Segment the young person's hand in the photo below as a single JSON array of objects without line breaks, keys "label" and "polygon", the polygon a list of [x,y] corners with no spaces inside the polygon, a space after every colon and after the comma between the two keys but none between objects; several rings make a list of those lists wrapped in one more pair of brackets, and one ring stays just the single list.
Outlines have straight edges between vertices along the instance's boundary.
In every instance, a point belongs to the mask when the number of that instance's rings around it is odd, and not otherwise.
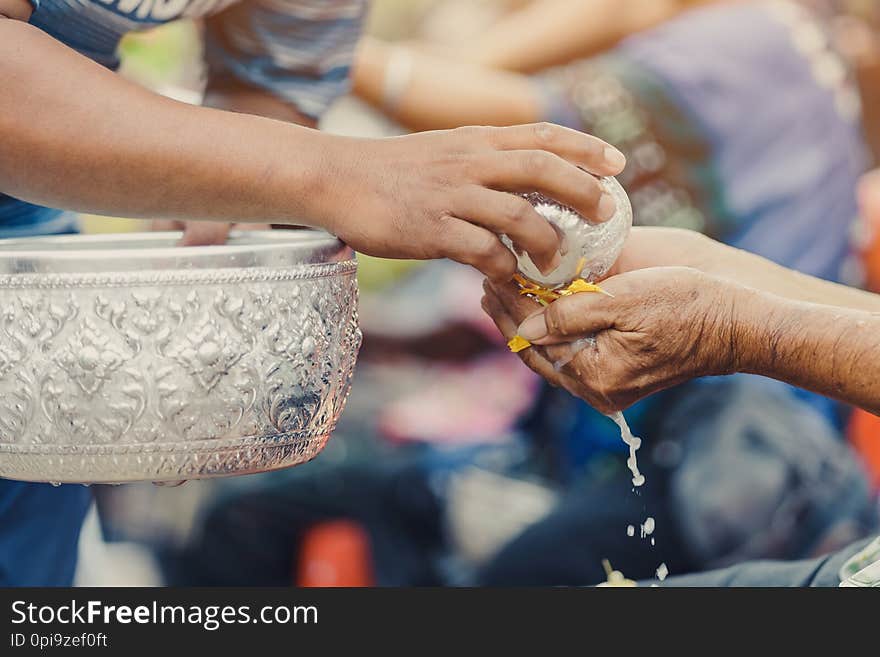
[{"label": "young person's hand", "polygon": [[611,219],[615,211],[614,199],[603,192],[596,176],[618,175],[626,163],[623,154],[596,138],[548,123],[504,128],[473,127],[378,140],[340,139],[326,151],[327,180],[336,185],[315,201],[319,208],[317,214],[328,218],[322,225],[359,251],[376,256],[410,259],[450,258],[475,267],[494,280],[509,280],[516,270],[515,258],[499,239],[505,233],[543,269],[555,266],[560,242],[557,232],[518,192],[539,191],[571,207],[593,222]]}]

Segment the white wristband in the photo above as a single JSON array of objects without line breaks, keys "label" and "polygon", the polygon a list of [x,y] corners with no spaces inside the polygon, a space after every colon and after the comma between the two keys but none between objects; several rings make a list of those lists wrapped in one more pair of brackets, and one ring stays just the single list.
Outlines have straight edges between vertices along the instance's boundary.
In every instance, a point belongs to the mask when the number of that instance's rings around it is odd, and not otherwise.
[{"label": "white wristband", "polygon": [[390,52],[384,75],[382,101],[383,109],[390,113],[396,113],[403,97],[406,92],[412,78],[414,63],[411,53],[404,48],[396,47]]}]

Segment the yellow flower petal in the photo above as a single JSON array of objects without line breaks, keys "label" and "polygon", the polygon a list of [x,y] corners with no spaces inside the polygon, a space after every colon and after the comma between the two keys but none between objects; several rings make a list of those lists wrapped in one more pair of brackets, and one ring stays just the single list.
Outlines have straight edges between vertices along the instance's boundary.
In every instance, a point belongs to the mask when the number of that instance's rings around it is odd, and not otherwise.
[{"label": "yellow flower petal", "polygon": [[519,293],[523,296],[528,296],[532,297],[545,306],[563,297],[581,293],[600,293],[610,297],[614,296],[604,290],[599,286],[581,279],[574,280],[568,287],[561,289],[551,289],[539,286],[534,284],[517,274],[514,278],[520,288]]},{"label": "yellow flower petal", "polygon": [[520,274],[514,274],[513,280],[517,283],[523,288],[536,287],[526,279]]},{"label": "yellow flower petal", "polygon": [[604,290],[598,285],[586,281],[582,279],[577,279],[569,285],[566,289],[561,292],[561,295],[566,296],[582,293],[599,293],[608,296],[614,296]]},{"label": "yellow flower petal", "polygon": [[512,353],[519,353],[528,349],[532,347],[532,344],[527,340],[518,335],[517,335],[508,342],[508,347]]}]

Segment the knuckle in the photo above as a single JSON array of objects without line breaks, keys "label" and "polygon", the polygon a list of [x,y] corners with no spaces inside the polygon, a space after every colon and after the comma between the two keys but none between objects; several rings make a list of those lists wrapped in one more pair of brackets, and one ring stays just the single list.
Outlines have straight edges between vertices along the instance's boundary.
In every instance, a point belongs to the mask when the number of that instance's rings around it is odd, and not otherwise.
[{"label": "knuckle", "polygon": [[475,244],[474,251],[477,256],[482,259],[485,260],[491,259],[499,255],[499,250],[503,250],[504,248],[494,236],[488,235],[482,238]]},{"label": "knuckle", "polygon": [[427,224],[425,232],[426,241],[434,244],[437,249],[443,251],[443,257],[449,257],[455,250],[456,244],[450,240],[451,229],[456,221],[456,220],[451,214],[441,213],[432,218]]},{"label": "knuckle", "polygon": [[509,135],[512,128],[508,127],[485,126],[479,128],[481,131],[481,138],[487,146],[495,150],[500,150],[504,148]]},{"label": "knuckle", "polygon": [[544,149],[550,149],[556,144],[559,128],[554,124],[547,122],[540,122],[532,125],[533,138],[537,147]]},{"label": "knuckle", "polygon": [[569,304],[563,303],[558,301],[550,305],[546,313],[546,320],[548,329],[551,334],[566,337],[573,333],[573,325],[574,314]]},{"label": "knuckle", "polygon": [[500,280],[510,280],[516,272],[516,260],[508,250],[502,246],[500,252],[493,259],[493,264],[496,278]]},{"label": "knuckle", "polygon": [[508,218],[511,224],[516,225],[524,224],[534,218],[535,211],[531,204],[526,200],[519,197],[511,196],[507,213]]},{"label": "knuckle", "polygon": [[431,222],[435,231],[441,236],[446,234],[449,229],[456,220],[452,214],[448,212],[439,212],[435,217],[432,222]]},{"label": "knuckle", "polygon": [[491,129],[481,126],[465,126],[453,129],[454,134],[469,146],[483,145],[488,142],[491,142]]},{"label": "knuckle", "polygon": [[454,162],[451,164],[453,171],[451,172],[454,177],[460,180],[471,181],[478,179],[484,167],[480,166],[477,156],[464,154],[456,157]]},{"label": "knuckle", "polygon": [[539,178],[548,174],[553,168],[555,157],[546,151],[539,150],[529,151],[523,158],[522,163],[526,174]]}]

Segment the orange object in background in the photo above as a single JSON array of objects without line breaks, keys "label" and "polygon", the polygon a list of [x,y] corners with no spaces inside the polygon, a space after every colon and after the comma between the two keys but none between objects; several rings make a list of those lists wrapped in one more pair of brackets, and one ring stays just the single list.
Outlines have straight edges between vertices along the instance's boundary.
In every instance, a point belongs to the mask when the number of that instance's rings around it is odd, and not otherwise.
[{"label": "orange object in background", "polygon": [[863,259],[867,285],[869,290],[880,291],[880,240],[876,240],[870,249],[865,253]]},{"label": "orange object in background", "polygon": [[880,418],[861,410],[857,409],[852,417],[849,431],[851,443],[862,459],[868,470],[875,489],[880,490]]},{"label": "orange object in background", "polygon": [[[864,224],[863,232],[867,238],[863,249],[862,256],[868,290],[880,293],[880,168],[865,175],[860,182],[858,192],[861,220]],[[880,418],[857,408],[851,419],[849,430],[850,441],[854,448],[860,455],[868,470],[875,488],[880,490]]]},{"label": "orange object in background", "polygon": [[858,198],[860,210],[862,227],[861,232],[864,236],[863,250],[862,255],[868,289],[880,293],[880,168],[863,176],[858,186]]},{"label": "orange object in background", "polygon": [[374,585],[369,537],[366,531],[357,523],[345,520],[318,523],[305,534],[302,542],[296,576],[296,585],[303,587],[368,587]]},{"label": "orange object in background", "polygon": [[[861,457],[868,470],[875,489],[880,490],[880,418],[857,408],[851,419],[849,431],[851,444]],[[880,291],[880,238],[875,238],[872,244],[863,254],[863,259],[868,290]],[[880,225],[876,224],[877,214],[872,228],[875,234]],[[863,209],[866,204],[863,199]]]}]

